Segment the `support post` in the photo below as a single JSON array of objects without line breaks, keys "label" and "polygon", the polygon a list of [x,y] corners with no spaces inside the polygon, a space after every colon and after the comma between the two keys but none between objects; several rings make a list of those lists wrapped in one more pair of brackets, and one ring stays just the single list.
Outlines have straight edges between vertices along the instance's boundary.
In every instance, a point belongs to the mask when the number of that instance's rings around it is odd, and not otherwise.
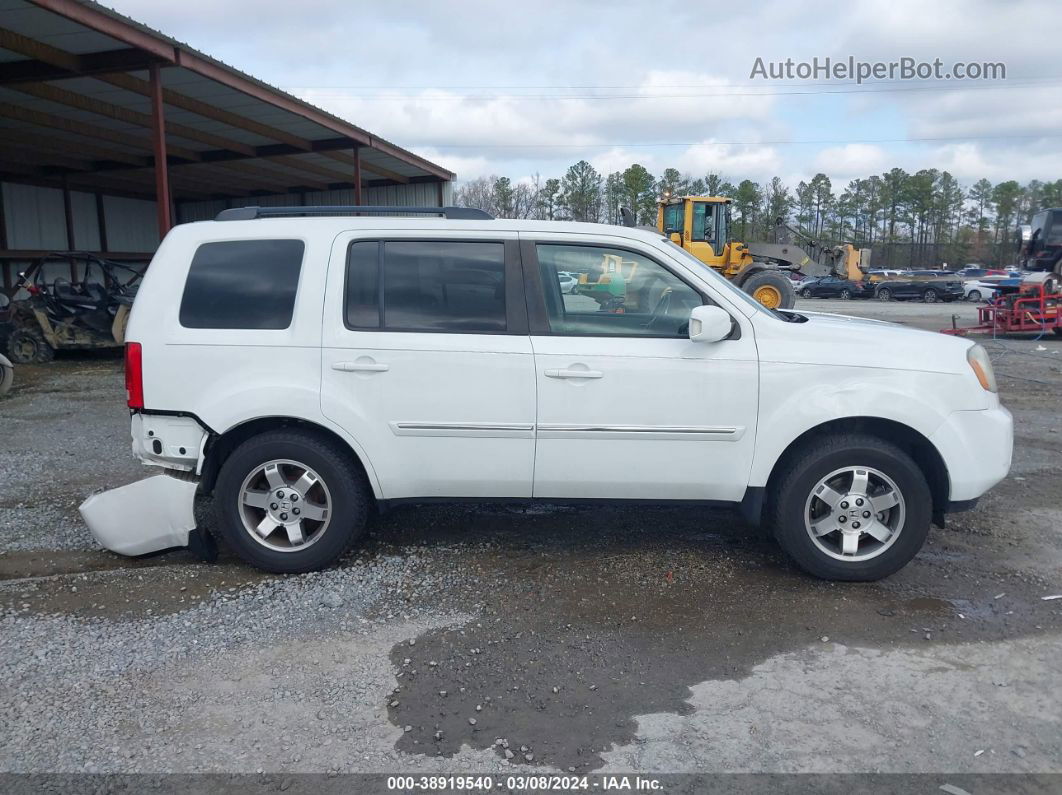
[{"label": "support post", "polygon": [[6,213],[3,196],[3,183],[0,181],[0,250],[8,250],[8,243],[6,223]]},{"label": "support post", "polygon": [[106,232],[105,213],[103,195],[97,192],[95,195],[99,241],[99,245],[101,253],[107,252],[108,246]]},{"label": "support post", "polygon": [[[66,240],[66,247],[69,252],[75,249],[75,241],[72,210],[72,204],[67,175],[65,173],[62,178],[62,192],[64,208],[64,213]],[[77,266],[74,260],[70,260],[69,265],[71,283],[78,282]]]},{"label": "support post", "polygon": [[362,192],[362,175],[360,153],[360,146],[355,144],[353,151],[354,161],[354,205],[363,205]]},{"label": "support post", "polygon": [[168,171],[162,89],[160,70],[157,64],[153,64],[149,69],[152,111],[152,127],[157,213],[160,241],[172,227],[172,220]]}]

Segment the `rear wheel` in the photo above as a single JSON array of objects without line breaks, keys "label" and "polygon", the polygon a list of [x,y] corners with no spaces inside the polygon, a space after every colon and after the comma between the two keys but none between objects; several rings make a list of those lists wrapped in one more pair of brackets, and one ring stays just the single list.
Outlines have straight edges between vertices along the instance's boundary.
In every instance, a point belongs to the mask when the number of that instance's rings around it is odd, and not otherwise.
[{"label": "rear wheel", "polygon": [[218,476],[215,499],[218,524],[224,539],[243,560],[257,567],[276,573],[300,573],[328,567],[347,551],[364,530],[371,494],[364,478],[345,452],[314,434],[297,431],[273,431],[254,437],[240,445],[226,460]]},{"label": "rear wheel", "polygon": [[903,567],[920,550],[928,534],[932,511],[932,497],[923,472],[903,450],[876,437],[857,435],[831,436],[799,453],[784,465],[785,469],[777,475],[767,517],[781,546],[803,570],[821,578],[851,581],[872,581],[889,575]]},{"label": "rear wheel", "polygon": [[12,330],[7,340],[7,355],[15,364],[22,364],[41,363],[51,361],[54,357],[54,351],[45,339],[39,328],[20,326]]},{"label": "rear wheel", "polygon": [[742,285],[742,289],[767,308],[772,309],[791,309],[795,304],[796,292],[790,279],[784,274],[775,270],[764,270],[756,273],[749,277]]},{"label": "rear wheel", "polygon": [[883,287],[884,288],[879,288],[875,295],[878,300],[886,302],[891,301],[893,297],[891,289]]},{"label": "rear wheel", "polygon": [[926,289],[923,293],[923,301],[926,303],[936,303],[939,299],[939,295],[936,290],[932,289]]}]

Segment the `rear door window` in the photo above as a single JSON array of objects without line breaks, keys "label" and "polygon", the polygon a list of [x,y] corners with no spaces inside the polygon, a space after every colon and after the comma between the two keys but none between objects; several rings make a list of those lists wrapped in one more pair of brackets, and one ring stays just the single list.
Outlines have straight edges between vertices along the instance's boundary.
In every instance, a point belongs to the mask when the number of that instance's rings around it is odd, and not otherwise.
[{"label": "rear door window", "polygon": [[505,333],[507,329],[505,256],[503,243],[490,241],[360,241],[352,244],[348,254],[345,307],[346,325],[350,328],[372,328],[405,331]]},{"label": "rear door window", "polygon": [[182,327],[209,329],[287,329],[291,324],[305,246],[302,240],[277,239],[212,242],[200,245],[193,256],[180,306],[179,320]]}]

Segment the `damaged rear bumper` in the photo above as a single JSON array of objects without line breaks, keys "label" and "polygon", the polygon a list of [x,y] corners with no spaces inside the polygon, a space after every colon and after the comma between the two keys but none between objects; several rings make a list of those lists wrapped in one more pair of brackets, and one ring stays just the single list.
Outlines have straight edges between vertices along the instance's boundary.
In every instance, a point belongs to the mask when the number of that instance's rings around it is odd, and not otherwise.
[{"label": "damaged rear bumper", "polygon": [[94,538],[105,548],[125,556],[137,556],[175,547],[189,546],[189,535],[195,529],[194,500],[199,481],[165,475],[156,475],[118,488],[90,496],[81,505],[79,509]]}]

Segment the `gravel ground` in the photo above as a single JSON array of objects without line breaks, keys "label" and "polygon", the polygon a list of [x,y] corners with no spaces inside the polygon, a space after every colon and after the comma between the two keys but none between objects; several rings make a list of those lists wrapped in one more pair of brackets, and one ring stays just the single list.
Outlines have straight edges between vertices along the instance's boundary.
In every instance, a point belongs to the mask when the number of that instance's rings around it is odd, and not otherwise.
[{"label": "gravel ground", "polygon": [[[209,566],[180,551],[129,561],[97,549],[75,512],[83,496],[148,474],[130,457],[119,360],[68,356],[47,367],[20,367],[14,392],[0,404],[0,770],[21,772],[468,772],[473,771],[1062,772],[1059,654],[1062,602],[1041,599],[1062,592],[1062,461],[1058,458],[1062,339],[985,341],[996,363],[1003,399],[1016,417],[1015,468],[975,512],[952,516],[909,567],[881,584],[835,584],[810,580],[731,513],[697,508],[409,507],[382,516],[366,544],[331,571],[295,577],[263,575],[225,557]],[[865,315],[936,329],[975,317],[971,306],[803,300],[797,308]]]}]

